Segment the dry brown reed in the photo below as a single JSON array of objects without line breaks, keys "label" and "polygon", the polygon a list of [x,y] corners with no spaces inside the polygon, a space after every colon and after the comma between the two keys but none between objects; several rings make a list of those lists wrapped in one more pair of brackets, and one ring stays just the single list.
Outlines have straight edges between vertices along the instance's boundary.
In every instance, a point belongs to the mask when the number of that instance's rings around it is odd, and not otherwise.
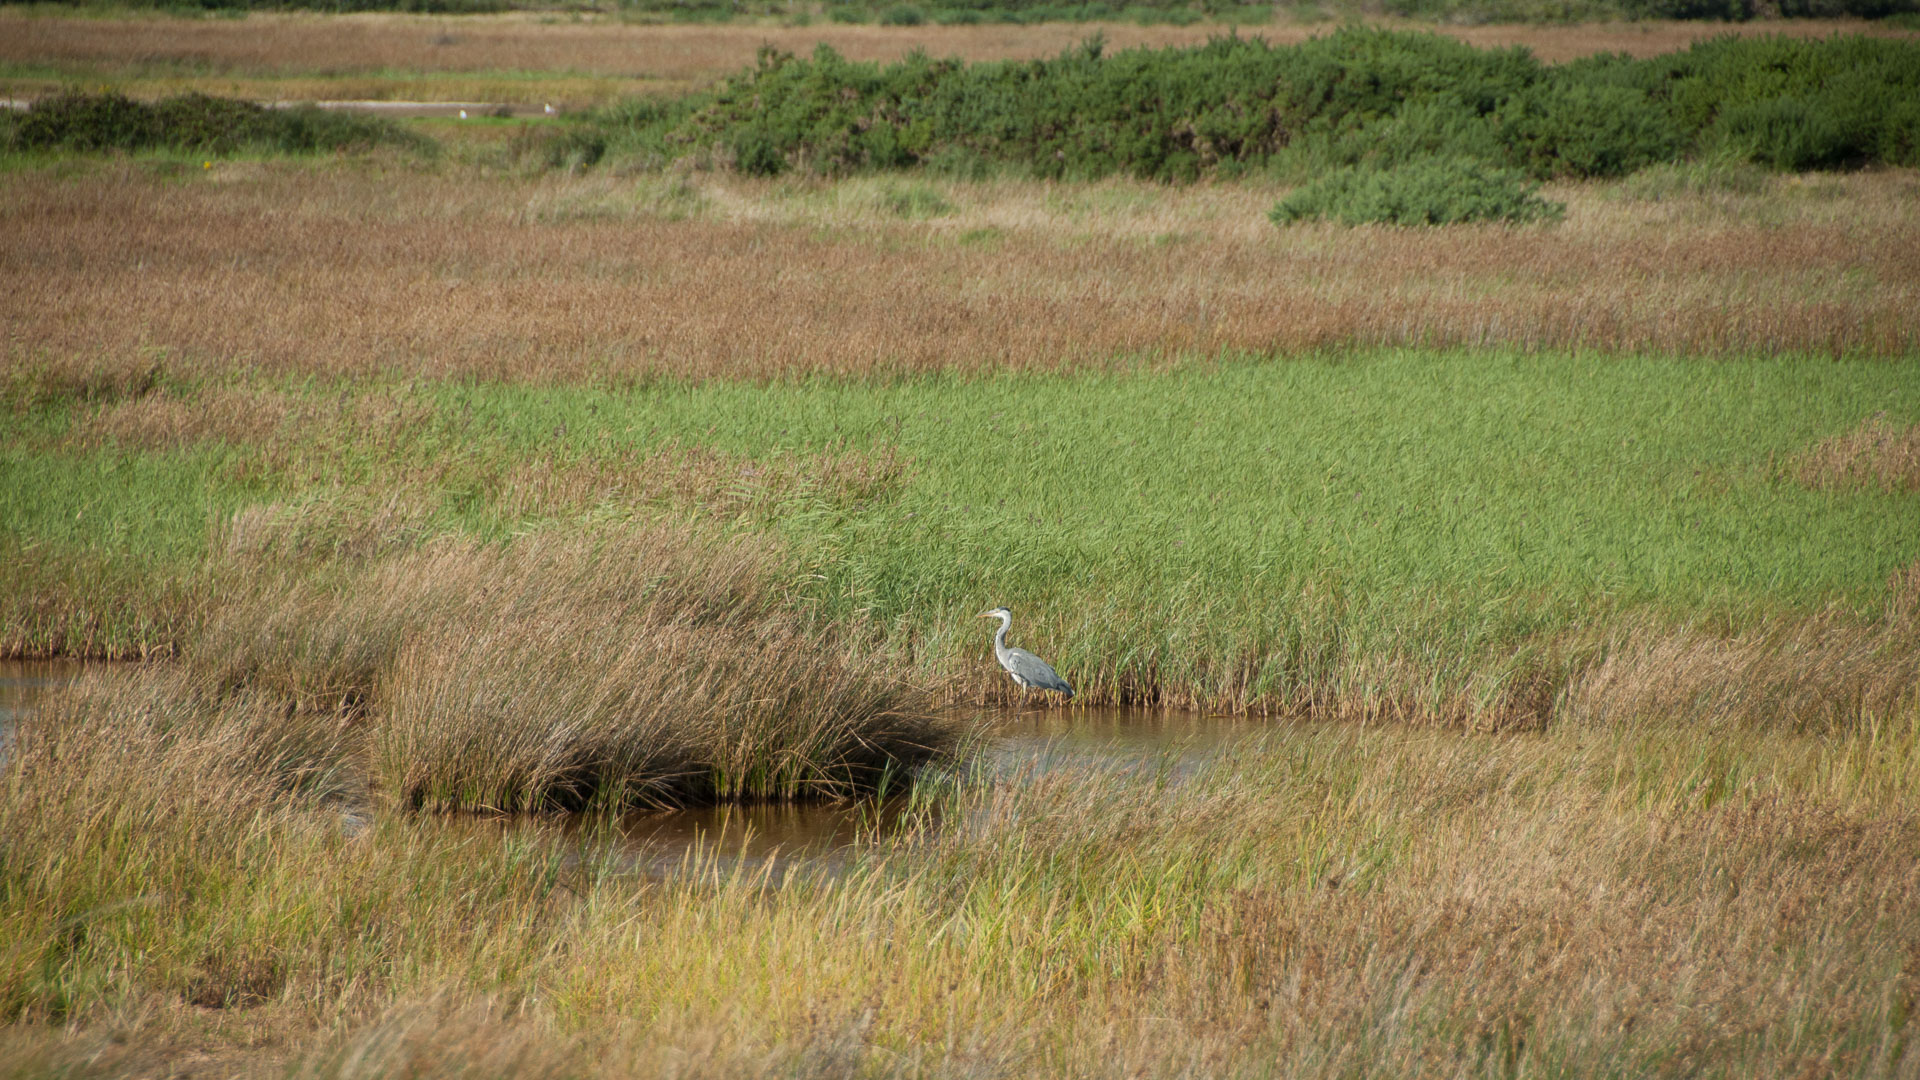
[{"label": "dry brown reed", "polygon": [[100,405],[76,424],[70,442],[78,446],[112,444],[133,450],[170,450],[202,442],[253,443],[267,442],[292,415],[295,399],[281,393],[253,388],[213,387],[191,397],[162,391],[135,395]]},{"label": "dry brown reed", "polygon": [[[518,380],[771,378],[801,374],[1101,366],[1145,356],[1360,345],[1495,346],[1721,353],[1791,350],[1899,355],[1917,346],[1911,312],[1920,306],[1920,237],[1910,173],[1841,177],[1818,199],[1783,186],[1753,200],[1771,211],[1684,218],[1676,208],[1574,193],[1572,220],[1558,229],[1275,229],[1263,219],[1271,190],[1108,185],[1063,206],[1044,185],[954,185],[947,200],[970,211],[919,224],[877,219],[822,230],[810,223],[807,197],[796,200],[793,224],[630,215],[544,224],[521,213],[534,200],[569,191],[606,191],[606,183],[419,175],[397,186],[370,172],[246,166],[237,183],[173,184],[128,166],[68,180],[37,172],[16,178],[0,208],[0,272],[16,285],[0,296],[5,355],[16,385],[89,385],[153,363],[191,379],[249,371],[333,376],[377,373]],[[762,203],[780,204],[780,187],[745,186]]]},{"label": "dry brown reed", "polygon": [[1802,455],[1794,470],[1800,482],[1815,488],[1873,487],[1888,492],[1920,492],[1920,425],[1901,426],[1887,419],[1884,414],[1875,414],[1849,432],[1825,439]]},{"label": "dry brown reed", "polygon": [[[18,729],[12,747],[28,764],[24,771],[58,783],[87,785],[82,789],[40,789],[40,795],[51,800],[110,804],[106,791],[154,786],[195,793],[221,814],[269,808],[288,797],[338,794],[358,785],[349,775],[347,732],[335,718],[311,711],[286,709],[281,700],[255,689],[215,696],[184,667],[159,665],[137,672],[107,668],[82,675],[73,685],[49,696]],[[155,804],[189,816],[200,812],[185,800],[176,805],[161,800]],[[65,758],[79,764],[55,766]]]},{"label": "dry brown reed", "polygon": [[1569,723],[1688,722],[1704,732],[1740,725],[1823,732],[1864,727],[1892,717],[1920,714],[1920,626],[1912,617],[1919,588],[1896,581],[1886,617],[1869,622],[1838,608],[1790,619],[1775,619],[1736,634],[1696,629],[1614,628],[1605,643],[1587,650],[1596,660],[1570,679],[1557,697],[1555,717]]},{"label": "dry brown reed", "polygon": [[[116,18],[52,18],[9,11],[0,15],[0,61],[57,65],[81,75],[170,75],[175,67],[214,75],[295,76],[322,71],[330,76],[374,72],[549,72],[617,77],[629,89],[650,84],[666,89],[707,83],[749,65],[763,44],[802,54],[825,42],[855,60],[895,60],[914,49],[975,60],[1054,56],[1099,32],[1113,49],[1197,44],[1224,31],[1219,25],[1141,27],[1130,23],[895,27],[827,25],[800,27],[755,24],[635,26],[592,16],[561,21],[522,16],[442,18],[388,14],[330,16],[256,13],[239,20],[194,20],[140,15]],[[1718,35],[1772,33],[1819,38],[1842,32],[1906,38],[1914,32],[1873,20],[1793,20],[1730,24],[1692,21],[1570,25],[1441,26],[1392,20],[1370,20],[1377,25],[1439,32],[1482,48],[1523,45],[1551,63],[1607,51],[1652,56]],[[1286,44],[1330,32],[1331,24],[1242,27],[1238,33]],[[421,81],[421,97],[443,97],[433,81]]]},{"label": "dry brown reed", "polygon": [[906,775],[942,748],[949,736],[921,691],[892,675],[848,632],[812,622],[783,602],[772,584],[774,551],[760,541],[705,539],[678,529],[636,529],[605,536],[529,537],[499,549],[447,542],[378,561],[333,584],[288,577],[221,604],[185,656],[217,686],[263,692],[300,710],[369,717],[371,750],[382,789],[409,805],[503,810],[851,794]]}]

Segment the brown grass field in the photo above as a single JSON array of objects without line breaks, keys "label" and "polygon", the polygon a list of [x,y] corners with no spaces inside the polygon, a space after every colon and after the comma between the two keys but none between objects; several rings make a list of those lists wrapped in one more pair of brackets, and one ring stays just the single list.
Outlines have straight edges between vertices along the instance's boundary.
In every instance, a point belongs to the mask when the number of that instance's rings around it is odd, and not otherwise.
[{"label": "brown grass field", "polygon": [[234,363],[254,372],[336,375],[379,373],[541,381],[670,375],[695,379],[945,370],[1065,368],[1153,356],[1352,345],[1510,346],[1735,354],[1757,350],[1900,355],[1920,341],[1920,182],[1908,171],[1765,180],[1761,194],[1695,194],[1645,201],[1602,186],[1565,188],[1569,221],[1550,229],[1275,229],[1263,216],[1279,193],[1252,185],[1173,188],[1117,182],[1088,187],[1016,183],[934,185],[953,212],[909,222],[886,210],[889,180],[824,185],[745,182],[712,176],[533,178],[350,165],[328,168],[221,162],[210,170],[106,164],[77,179],[23,174],[0,197],[0,270],[13,284],[0,298],[6,363],[23,372],[149,364],[158,355],[180,373],[211,375]]},{"label": "brown grass field", "polygon": [[[33,97],[72,82],[104,81],[144,95],[197,90],[270,99],[398,98],[594,104],[624,93],[680,91],[705,85],[747,66],[762,45],[805,54],[824,42],[854,60],[894,60],[915,48],[973,60],[1054,56],[1098,32],[1115,48],[1191,45],[1228,29],[1217,25],[1140,27],[1129,23],[954,26],[631,25],[607,18],[559,18],[528,15],[441,17],[388,14],[345,15],[253,14],[234,20],[187,19],[148,15],[76,19],[0,10],[0,63],[54,69],[51,73],[24,71],[0,78],[0,96]],[[1445,26],[1385,20],[1378,25],[1434,30],[1481,47],[1524,46],[1549,63],[1602,52],[1661,54],[1716,35],[1770,33],[1817,37],[1843,33],[1912,37],[1915,31],[1855,20],[1758,21],[1738,24],[1654,21],[1622,24]],[[1243,27],[1237,32],[1279,43],[1327,33],[1335,23]]]}]

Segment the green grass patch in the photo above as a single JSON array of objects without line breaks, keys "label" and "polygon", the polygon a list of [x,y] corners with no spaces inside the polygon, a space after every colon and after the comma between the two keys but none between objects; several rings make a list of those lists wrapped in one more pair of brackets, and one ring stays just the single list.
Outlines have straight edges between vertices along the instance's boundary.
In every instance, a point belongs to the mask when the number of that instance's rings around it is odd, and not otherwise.
[{"label": "green grass patch", "polygon": [[[1259,694],[1297,695],[1364,657],[1428,655],[1435,683],[1451,685],[1534,643],[1627,617],[1732,627],[1837,603],[1867,614],[1886,604],[1889,577],[1920,559],[1912,496],[1878,489],[1816,490],[1794,480],[1790,460],[1876,412],[1920,416],[1911,364],[1767,358],[1738,361],[1393,351],[1350,357],[1190,364],[1174,371],[962,379],[605,388],[440,384],[419,388],[402,403],[418,417],[399,428],[327,436],[323,418],[284,425],[268,444],[139,452],[61,450],[56,420],[15,441],[4,483],[9,545],[59,565],[83,552],[120,552],[137,565],[191,564],[207,537],[249,502],[298,507],[320,537],[294,553],[324,560],[447,532],[502,541],[541,523],[602,526],[686,514],[783,538],[794,596],[835,622],[870,625],[938,669],[982,636],[968,616],[994,602],[1016,609],[1016,639],[1043,646],[1060,669],[1122,685],[1208,686],[1232,675]],[[352,515],[385,514],[402,539],[366,539]],[[69,406],[83,435],[88,406]]]}]

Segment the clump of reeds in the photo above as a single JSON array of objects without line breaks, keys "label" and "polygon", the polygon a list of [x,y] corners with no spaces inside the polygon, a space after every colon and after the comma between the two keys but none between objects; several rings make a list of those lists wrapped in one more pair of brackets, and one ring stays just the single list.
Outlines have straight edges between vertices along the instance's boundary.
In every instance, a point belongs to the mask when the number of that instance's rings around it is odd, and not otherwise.
[{"label": "clump of reeds", "polygon": [[509,809],[841,795],[876,789],[890,772],[901,777],[942,743],[937,723],[913,705],[912,694],[874,664],[851,659],[844,635],[814,632],[796,620],[774,617],[740,629],[698,625],[644,604],[636,612],[610,623],[594,623],[553,610],[477,628],[454,624],[414,639],[399,658],[383,697],[381,719],[374,737],[374,767],[388,788],[415,805]]},{"label": "clump of reeds", "polygon": [[1800,481],[1808,486],[1821,489],[1867,487],[1889,492],[1920,492],[1920,424],[1902,426],[1889,420],[1884,413],[1876,413],[1848,432],[1825,439],[1801,455],[1794,472]]},{"label": "clump of reeds", "polygon": [[772,585],[775,553],[766,542],[655,528],[610,535],[532,536],[504,546],[442,543],[376,562],[359,574],[329,583],[294,577],[232,601],[216,613],[187,656],[215,687],[268,693],[298,709],[367,717],[373,774],[382,789],[411,806],[509,810],[854,794],[902,777],[945,745],[948,735],[925,694],[865,654],[856,636],[796,613]]}]

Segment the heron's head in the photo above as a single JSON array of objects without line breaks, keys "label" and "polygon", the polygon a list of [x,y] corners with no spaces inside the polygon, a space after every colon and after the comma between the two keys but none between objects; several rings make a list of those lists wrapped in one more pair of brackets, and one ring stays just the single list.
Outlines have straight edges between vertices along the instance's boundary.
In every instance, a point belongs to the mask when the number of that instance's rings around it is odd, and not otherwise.
[{"label": "heron's head", "polygon": [[978,614],[977,618],[1006,618],[1010,619],[1011,615],[1010,610],[1004,607],[996,607]]}]

